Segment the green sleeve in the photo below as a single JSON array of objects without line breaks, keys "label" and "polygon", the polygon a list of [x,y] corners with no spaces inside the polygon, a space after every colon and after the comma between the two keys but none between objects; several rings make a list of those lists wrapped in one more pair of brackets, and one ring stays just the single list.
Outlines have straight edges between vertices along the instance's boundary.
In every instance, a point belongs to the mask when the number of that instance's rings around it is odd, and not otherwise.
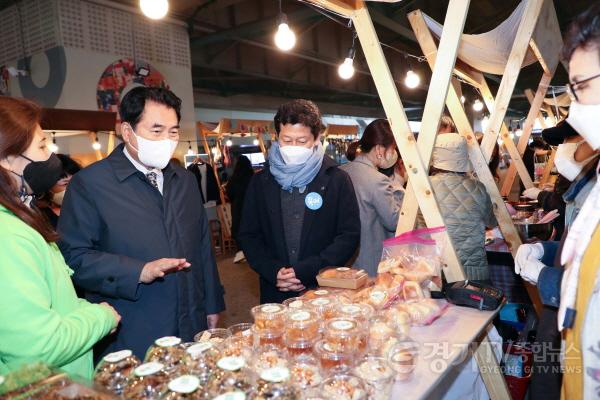
[{"label": "green sleeve", "polygon": [[[112,330],[116,322],[110,310],[102,306],[78,300],[75,295],[70,282],[66,283],[59,280],[69,279],[67,274],[53,269],[51,251],[46,252],[34,239],[18,233],[0,234],[0,322],[0,357],[7,362],[28,362],[40,360],[54,367],[60,367],[73,361],[88,352],[96,342]],[[52,304],[60,304],[72,309],[65,313],[59,313]],[[55,298],[59,296],[72,296],[72,300]]]}]

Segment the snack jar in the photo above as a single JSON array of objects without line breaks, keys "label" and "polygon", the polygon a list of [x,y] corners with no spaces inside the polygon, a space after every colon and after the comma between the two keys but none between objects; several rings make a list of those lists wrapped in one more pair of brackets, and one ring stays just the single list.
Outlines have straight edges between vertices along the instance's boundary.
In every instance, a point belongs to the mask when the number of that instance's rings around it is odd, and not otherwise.
[{"label": "snack jar", "polygon": [[277,336],[283,335],[285,323],[286,307],[281,304],[272,303],[270,304],[265,304],[253,307],[251,311],[254,319],[254,326],[256,333]]},{"label": "snack jar", "polygon": [[395,373],[387,359],[382,357],[367,356],[357,364],[353,372],[364,381],[368,394],[369,400],[389,400],[392,392]]},{"label": "snack jar", "polygon": [[228,329],[218,328],[213,328],[215,329],[210,329],[200,332],[194,336],[194,342],[204,342],[209,341],[218,346],[222,345],[231,335],[230,331]]},{"label": "snack jar", "polygon": [[157,362],[163,364],[164,370],[168,373],[172,373],[179,369],[183,364],[184,359],[186,355],[185,349],[182,345],[182,342],[180,338],[172,336],[169,336],[157,339],[154,343],[148,350],[145,357],[144,362]]},{"label": "snack jar", "polygon": [[324,338],[334,352],[350,354],[355,353],[360,350],[359,348],[361,336],[364,336],[363,329],[360,324],[356,320],[349,318],[335,318],[327,321],[325,325]]},{"label": "snack jar", "polygon": [[336,352],[324,338],[315,344],[314,352],[318,359],[321,368],[322,374],[327,375],[331,373],[335,373],[347,371],[354,367],[355,355],[351,353],[346,353]]},{"label": "snack jar", "polygon": [[388,351],[387,359],[391,367],[395,372],[395,380],[402,381],[411,378],[416,368],[419,352],[419,344],[410,338],[411,337],[404,337]]},{"label": "snack jar", "polygon": [[216,369],[216,365],[219,359],[222,358],[220,349],[210,341],[204,342],[184,344],[186,351],[186,356],[184,360],[187,373],[197,376],[200,380],[200,385],[205,385],[210,379]]},{"label": "snack jar", "polygon": [[306,308],[306,306],[308,299],[307,299],[303,297],[293,297],[283,301],[283,305],[289,309],[287,310],[301,309]]},{"label": "snack jar", "polygon": [[361,378],[351,374],[335,374],[323,382],[321,386],[321,394],[325,400],[364,400],[368,399],[367,391],[364,383]]},{"label": "snack jar", "polygon": [[284,339],[288,353],[295,355],[305,353],[311,353],[315,342],[319,339],[319,320],[317,314],[313,311],[306,309],[289,310],[286,316],[285,338]]},{"label": "snack jar", "polygon": [[129,385],[123,390],[123,397],[130,400],[159,400],[167,392],[170,379],[169,375],[165,370],[164,365],[158,362],[149,362],[140,365],[134,369],[133,375]]},{"label": "snack jar", "polygon": [[307,355],[303,354],[296,357],[291,358],[290,363],[291,380],[295,385],[303,390],[303,391],[310,388],[318,388],[322,382],[323,378],[318,360],[312,355]]},{"label": "snack jar", "polygon": [[227,330],[229,333],[229,341],[240,341],[241,345],[243,345],[249,348],[253,347],[253,339],[252,328],[253,324],[249,323],[239,323],[228,328]]},{"label": "snack jar", "polygon": [[101,361],[96,368],[94,375],[94,382],[100,386],[118,395],[122,394],[124,390],[128,385],[133,373],[134,369],[141,364],[141,361],[133,355],[131,350],[123,350],[121,351],[107,354]]},{"label": "snack jar", "polygon": [[242,357],[228,356],[220,359],[217,363],[217,367],[213,376],[207,384],[207,392],[211,398],[230,392],[241,392],[246,395],[252,390],[252,380],[248,370],[246,360]]},{"label": "snack jar", "polygon": [[163,400],[203,400],[206,398],[198,377],[193,375],[183,375],[172,380],[168,384],[168,391],[163,398]]},{"label": "snack jar", "polygon": [[316,313],[318,317],[321,322],[321,328],[324,329],[325,323],[328,320],[337,316],[336,307],[338,303],[335,297],[331,296],[323,296],[308,301],[308,308],[312,310]]},{"label": "snack jar", "polygon": [[277,366],[275,367],[265,369],[260,372],[255,388],[250,395],[249,398],[253,400],[273,399],[284,400],[300,400],[300,390],[295,386],[291,380],[291,374],[289,369],[284,366]]}]

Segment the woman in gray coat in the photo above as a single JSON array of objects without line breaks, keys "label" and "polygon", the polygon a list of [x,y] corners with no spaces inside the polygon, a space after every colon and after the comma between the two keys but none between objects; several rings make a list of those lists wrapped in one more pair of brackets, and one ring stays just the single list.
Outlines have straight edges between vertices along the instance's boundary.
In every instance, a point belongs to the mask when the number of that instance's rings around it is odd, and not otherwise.
[{"label": "woman in gray coat", "polygon": [[390,178],[379,172],[377,168],[386,169],[395,165],[398,157],[395,143],[389,123],[385,120],[379,118],[367,126],[360,140],[350,145],[347,154],[348,159],[353,161],[341,167],[350,177],[353,183],[360,211],[361,235],[359,253],[354,263],[354,267],[364,269],[371,276],[375,276],[382,252],[382,243],[385,239],[394,236],[397,224],[403,196],[403,191],[398,188],[394,188]]}]

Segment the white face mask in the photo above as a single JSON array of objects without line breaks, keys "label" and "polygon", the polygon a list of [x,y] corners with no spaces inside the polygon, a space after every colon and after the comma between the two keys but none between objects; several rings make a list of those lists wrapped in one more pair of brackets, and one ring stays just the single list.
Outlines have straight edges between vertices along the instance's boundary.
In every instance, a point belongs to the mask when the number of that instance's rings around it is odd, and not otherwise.
[{"label": "white face mask", "polygon": [[384,158],[381,162],[379,168],[383,169],[387,169],[390,168],[395,165],[398,159],[398,155],[396,151],[394,150],[385,153],[385,157]]},{"label": "white face mask", "polygon": [[66,190],[60,192],[52,194],[52,202],[57,205],[61,207],[64,199],[64,196],[66,192]]},{"label": "white face mask", "polygon": [[145,139],[134,133],[136,137],[138,145],[137,149],[130,143],[131,146],[137,151],[140,162],[146,166],[145,167],[162,169],[166,167],[174,152],[178,142],[169,139],[155,140],[157,141]]},{"label": "white face mask", "polygon": [[280,146],[280,153],[284,162],[288,165],[297,165],[304,164],[311,156],[313,152],[313,148],[308,148],[301,146]]},{"label": "white face mask", "polygon": [[590,105],[584,105],[574,101],[570,104],[569,112],[569,116],[566,121],[574,128],[577,133],[583,137],[593,150],[598,150],[600,147],[600,104]]}]

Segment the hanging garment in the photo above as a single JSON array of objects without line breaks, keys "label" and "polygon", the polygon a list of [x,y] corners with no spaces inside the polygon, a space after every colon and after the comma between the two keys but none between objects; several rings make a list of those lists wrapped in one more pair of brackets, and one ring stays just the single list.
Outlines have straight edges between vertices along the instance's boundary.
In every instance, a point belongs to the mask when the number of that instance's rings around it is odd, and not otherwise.
[{"label": "hanging garment", "polygon": [[192,163],[187,169],[195,175],[202,197],[203,205],[211,201],[216,201],[217,204],[221,204],[218,182],[215,175],[214,170],[209,164],[201,163]]}]

